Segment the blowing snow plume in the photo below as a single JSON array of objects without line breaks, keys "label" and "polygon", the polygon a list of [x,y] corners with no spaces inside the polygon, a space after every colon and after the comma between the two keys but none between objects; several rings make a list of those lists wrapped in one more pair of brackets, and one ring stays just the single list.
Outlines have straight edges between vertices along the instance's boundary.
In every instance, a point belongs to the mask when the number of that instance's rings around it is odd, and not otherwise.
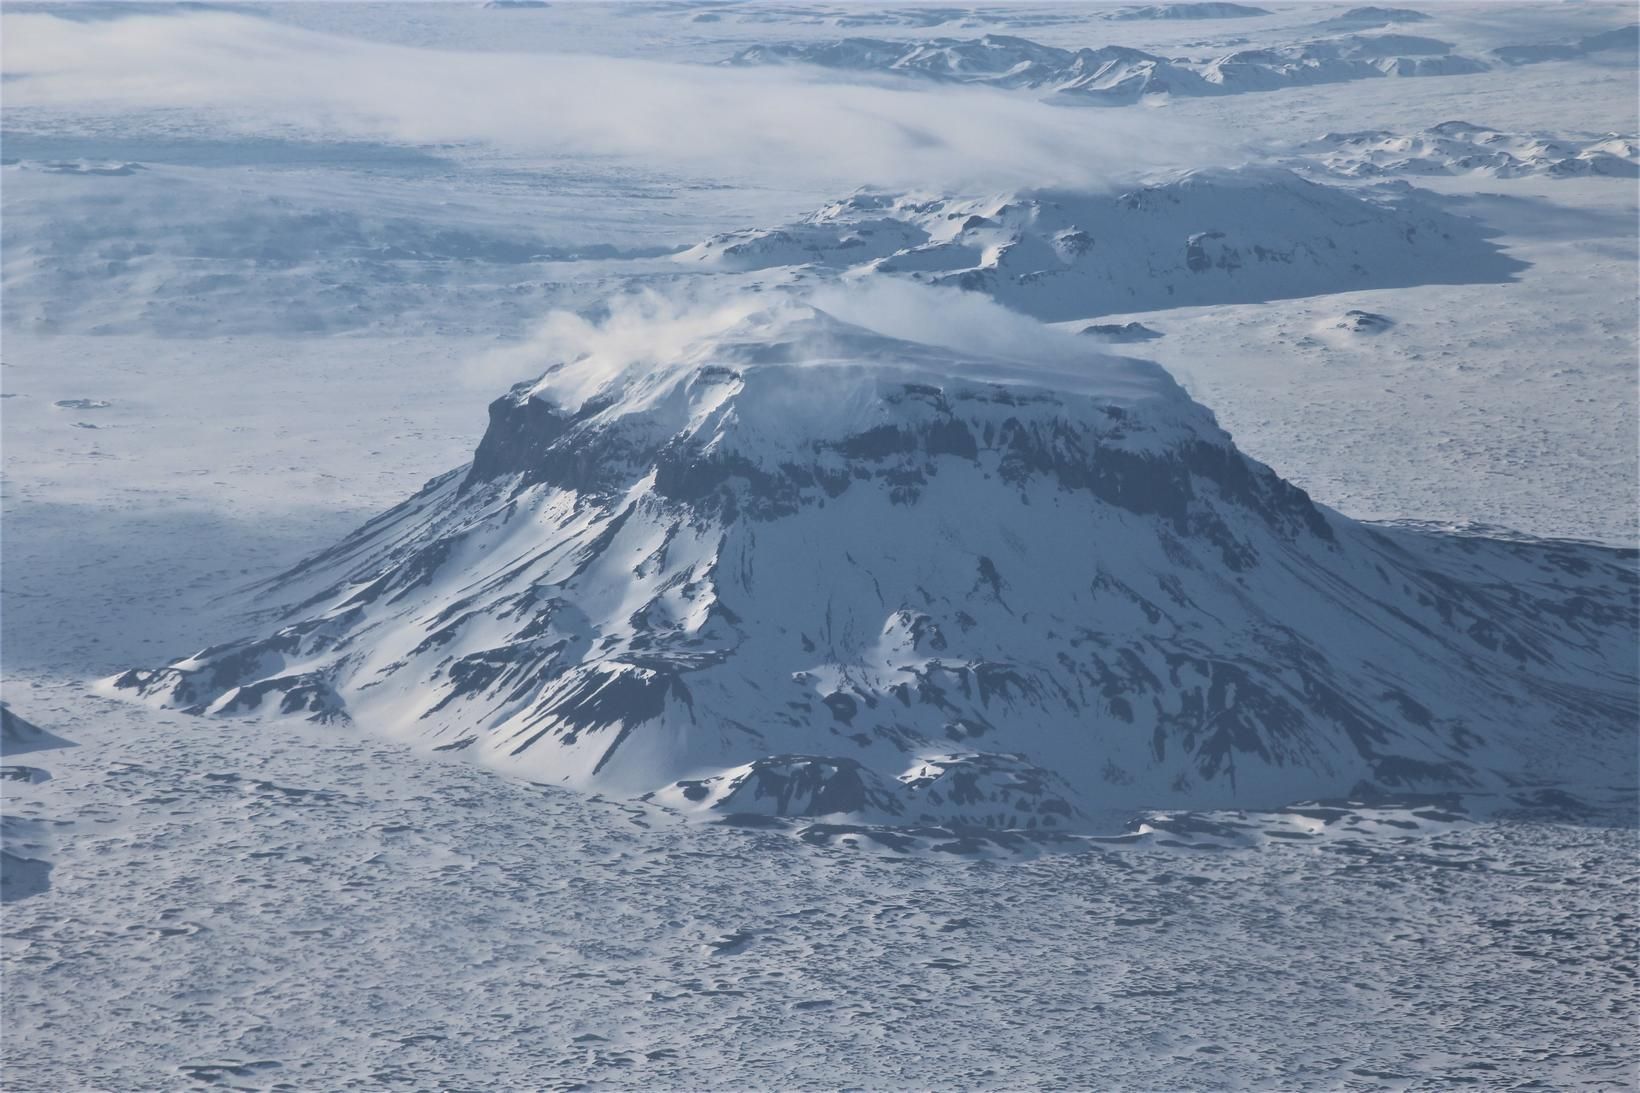
[{"label": "blowing snow plume", "polygon": [[280,139],[346,138],[415,144],[468,145],[521,156],[616,157],[642,167],[718,175],[726,162],[765,182],[949,186],[953,188],[1052,184],[1095,185],[1226,150],[1230,144],[1209,130],[1151,116],[1103,119],[1098,125],[1042,109],[1031,99],[958,88],[922,89],[844,83],[818,70],[736,69],[582,54],[466,52],[380,44],[293,28],[247,15],[206,11],[86,22],[31,12],[4,16],[8,124],[27,124],[32,112],[89,109],[119,117],[127,132],[174,136],[178,118],[195,120],[215,130]]},{"label": "blowing snow plume", "polygon": [[[863,822],[1074,830],[1104,807],[1267,805],[1367,789],[1434,790],[1577,778],[1624,744],[1634,718],[1635,553],[1565,543],[1509,542],[1365,526],[1327,510],[1250,458],[1156,366],[1101,355],[969,296],[899,285],[835,292],[825,307],[770,296],[693,309],[617,300],[604,323],[554,317],[532,380],[496,400],[475,458],[279,579],[267,596],[289,605],[276,632],[110,679],[111,689],[196,714],[346,720],[443,749],[466,749],[537,779],[658,798],[705,812],[825,815]],[[937,324],[956,342],[977,327],[997,332],[965,350],[913,339]]]}]

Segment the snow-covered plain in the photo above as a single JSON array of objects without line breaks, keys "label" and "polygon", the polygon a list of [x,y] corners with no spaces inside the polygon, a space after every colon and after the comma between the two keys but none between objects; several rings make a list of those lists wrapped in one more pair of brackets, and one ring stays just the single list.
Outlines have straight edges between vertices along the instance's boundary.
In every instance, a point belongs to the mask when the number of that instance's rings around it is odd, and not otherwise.
[{"label": "snow-covered plain", "polygon": [[235,1088],[867,1088],[1380,1089],[1588,1085],[1621,1088],[1632,1081],[1634,830],[1544,817],[1466,825],[1392,814],[1379,834],[1314,839],[1285,824],[1247,849],[1192,849],[1144,843],[1020,861],[968,861],[804,844],[776,832],[698,827],[662,810],[508,779],[454,756],[429,757],[367,733],[308,726],[269,732],[86,699],[78,689],[57,684],[12,691],[81,745],[26,758],[53,771],[45,784],[3,783],[29,854],[55,860],[48,891],[6,905],[6,1088],[20,1090],[185,1088],[211,1082]]},{"label": "snow-covered plain", "polygon": [[[507,543],[553,548],[501,524],[426,590],[336,632],[378,658],[386,686],[329,675],[355,720],[312,724],[235,691],[269,672],[218,676],[232,719],[152,709],[92,688],[210,645],[259,638],[305,616],[270,609],[345,572],[322,560],[271,592],[261,584],[474,457],[489,402],[595,340],[626,421],[668,420],[670,382],[725,357],[715,306],[739,320],[807,298],[892,328],[895,381],[956,396],[990,383],[1143,406],[1170,385],[1113,352],[1160,361],[1241,451],[1328,505],[1334,535],[1370,542],[1355,520],[1411,526],[1386,540],[1464,556],[1494,603],[1529,586],[1502,564],[1540,546],[1465,546],[1450,529],[1637,546],[1636,140],[1632,6],[1028,5],[274,3],[264,5],[8,4],[3,15],[4,1079],[5,1088],[1424,1088],[1634,1085],[1637,1052],[1633,555],[1554,547],[1580,585],[1550,620],[1507,617],[1580,688],[1555,695],[1524,669],[1519,724],[1462,689],[1504,669],[1472,648],[1450,663],[1426,628],[1374,621],[1370,638],[1285,593],[1258,601],[1349,672],[1443,695],[1444,742],[1387,719],[1411,743],[1388,750],[1475,768],[1465,786],[1349,783],[1375,772],[1326,763],[1256,760],[1270,726],[1234,713],[1219,728],[1244,780],[1146,781],[1142,748],[1100,753],[1100,766],[1012,709],[981,733],[961,717],[936,751],[865,707],[908,665],[933,680],[954,654],[1048,662],[1008,597],[1050,604],[1055,579],[1078,570],[1056,552],[1088,518],[1098,541],[1136,552],[1099,568],[1136,583],[1221,537],[1135,548],[1142,521],[1113,510],[1046,519],[1063,495],[1033,487],[1005,496],[942,455],[886,472],[899,500],[872,507],[863,486],[821,511],[858,511],[846,536],[811,515],[766,555],[742,549],[734,580],[698,574],[707,515],[630,577],[629,604],[597,573],[560,593],[598,615],[605,649],[647,664],[622,618],[644,598],[672,627],[716,643],[731,620],[695,590],[807,624],[807,593],[746,598],[752,558],[838,589],[918,573],[1010,648],[866,617],[866,591],[839,599],[831,649],[791,651],[759,631],[755,662],[803,669],[753,680],[770,708],[792,695],[825,699],[813,735],[769,729],[780,764],[718,725],[643,778],[604,784],[536,751],[516,762],[442,721],[437,733],[409,731],[403,681],[462,567],[487,574]],[[817,338],[762,326],[729,356],[740,391],[705,452],[766,454],[823,440],[839,453],[883,406],[781,369]],[[986,815],[984,838],[872,808],[821,817],[770,816],[769,787],[836,800],[836,756],[867,758],[914,792],[975,777],[990,804],[935,811],[940,825]],[[1097,631],[1229,656],[1248,636],[1223,619],[1213,566],[1186,565],[1163,600],[1210,649],[1066,593]],[[911,511],[985,512],[943,538],[986,555],[978,579],[888,548]],[[928,323],[906,280],[977,291],[1034,319],[956,303]],[[1234,538],[1302,569],[1344,566],[1226,516]],[[999,833],[1017,803],[1060,817],[1054,835]],[[599,385],[550,372],[534,389],[571,409]],[[1109,109],[1060,109],[1053,89],[1085,74]],[[460,637],[458,652],[522,640],[496,620]],[[1043,71],[974,59],[988,34]],[[1051,768],[961,756],[1003,742]],[[719,677],[701,707],[730,709],[738,683]]]}]

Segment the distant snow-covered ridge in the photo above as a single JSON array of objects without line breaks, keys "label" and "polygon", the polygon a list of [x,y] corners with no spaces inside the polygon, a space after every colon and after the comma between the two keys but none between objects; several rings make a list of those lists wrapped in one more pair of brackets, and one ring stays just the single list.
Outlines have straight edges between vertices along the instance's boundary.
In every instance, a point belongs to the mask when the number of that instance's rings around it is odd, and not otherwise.
[{"label": "distant snow-covered ridge", "polygon": [[1192,21],[1252,18],[1271,14],[1268,10],[1250,5],[1214,0],[1195,2],[1137,5],[1102,11],[1069,6],[1034,8],[1010,4],[989,6],[837,7],[807,4],[790,6],[761,3],[726,2],[709,5],[628,3],[620,5],[623,14],[643,14],[661,9],[695,23],[775,24],[798,26],[832,26],[840,28],[887,27],[928,28],[947,26],[970,28],[997,26],[1018,28],[1083,22],[1093,18],[1120,21]]},{"label": "distant snow-covered ridge", "polygon": [[1448,121],[1414,133],[1374,130],[1325,134],[1297,147],[1306,160],[1319,163],[1330,173],[1343,177],[1358,178],[1391,175],[1447,175],[1472,174],[1503,178],[1543,175],[1554,177],[1602,176],[1632,178],[1640,174],[1640,139],[1613,133],[1582,140],[1527,134],[1512,134],[1463,121]]},{"label": "distant snow-covered ridge", "polygon": [[1447,213],[1429,197],[1404,187],[1379,190],[1347,189],[1308,182],[1285,169],[1196,170],[1176,179],[1115,194],[1033,191],[976,200],[863,191],[783,227],[725,233],[681,253],[678,263],[739,271],[789,266],[854,275],[883,274],[986,293],[1016,310],[1049,321],[1212,303],[1242,303],[1378,287],[1508,280],[1524,266],[1502,254],[1475,222]]},{"label": "distant snow-covered ridge", "polygon": [[1069,6],[1054,8],[1029,8],[1010,4],[998,6],[927,6],[896,8],[876,8],[856,6],[832,7],[807,3],[796,6],[775,5],[755,1],[749,2],[726,2],[710,4],[622,3],[616,10],[625,15],[641,15],[656,11],[681,17],[692,23],[715,23],[803,25],[823,25],[841,28],[878,27],[930,28],[947,25],[968,28],[989,26],[1028,27],[1080,22],[1088,18],[1085,12]]},{"label": "distant snow-covered ridge", "polygon": [[1123,106],[1161,95],[1200,97],[1375,78],[1474,74],[1489,69],[1487,63],[1452,53],[1452,44],[1430,38],[1393,33],[1373,35],[1349,34],[1294,45],[1236,51],[1205,59],[1169,58],[1122,46],[1070,51],[1007,35],[987,35],[973,39],[941,38],[915,42],[850,37],[833,42],[756,45],[742,50],[723,63],[740,66],[792,63],[1014,89],[1048,90],[1057,104]]},{"label": "distant snow-covered ridge", "polygon": [[1640,53],[1640,22],[1601,32],[1592,33],[1570,41],[1554,42],[1538,42],[1500,47],[1491,51],[1493,57],[1504,64],[1519,65],[1565,60],[1633,57]]},{"label": "distant snow-covered ridge", "polygon": [[655,798],[686,810],[842,816],[852,821],[1074,830],[1104,807],[1257,806],[1367,789],[1431,790],[1585,778],[1632,742],[1636,687],[1635,552],[1369,528],[1324,509],[1238,449],[1158,367],[1099,355],[1080,337],[1006,356],[891,338],[804,305],[775,303],[698,329],[654,361],[633,354],[645,331],[621,329],[496,401],[474,459],[284,576],[267,595],[287,605],[274,632],[110,679],[112,691],[197,714],[346,719],[443,749],[462,749],[538,779]]},{"label": "distant snow-covered ridge", "polygon": [[1145,20],[1210,20],[1260,17],[1271,14],[1270,10],[1254,6],[1216,0],[1216,2],[1191,2],[1145,5],[1122,8],[1102,15],[1107,19],[1122,21]]},{"label": "distant snow-covered ridge", "polygon": [[1429,22],[1432,17],[1425,13],[1413,9],[1375,6],[1355,7],[1316,23],[1320,27],[1337,30],[1360,30],[1375,29],[1397,23]]}]

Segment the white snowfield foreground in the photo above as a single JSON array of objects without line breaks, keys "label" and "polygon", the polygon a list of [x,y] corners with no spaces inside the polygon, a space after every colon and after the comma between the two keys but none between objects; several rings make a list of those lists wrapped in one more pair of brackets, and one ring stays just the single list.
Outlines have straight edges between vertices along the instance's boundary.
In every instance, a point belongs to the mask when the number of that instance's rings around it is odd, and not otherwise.
[{"label": "white snowfield foreground", "polygon": [[614,329],[590,351],[498,399],[474,459],[280,578],[266,594],[285,614],[271,636],[211,648],[165,667],[127,671],[106,686],[190,713],[345,719],[444,749],[465,749],[534,777],[719,812],[841,816],[864,821],[1071,830],[1102,808],[1260,806],[1375,789],[1398,792],[1581,780],[1630,743],[1636,716],[1636,553],[1565,542],[1503,541],[1361,525],[1324,508],[1250,458],[1155,365],[1096,355],[1077,337],[985,354],[891,338],[793,302],[677,327],[666,360],[640,359]]}]

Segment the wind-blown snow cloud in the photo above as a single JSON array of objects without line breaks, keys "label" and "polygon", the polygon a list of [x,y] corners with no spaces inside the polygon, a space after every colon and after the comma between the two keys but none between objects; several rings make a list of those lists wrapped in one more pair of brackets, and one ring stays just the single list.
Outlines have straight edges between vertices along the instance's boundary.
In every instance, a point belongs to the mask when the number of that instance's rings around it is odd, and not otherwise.
[{"label": "wind-blown snow cloud", "polygon": [[[1175,383],[1158,364],[1103,354],[1088,340],[1012,311],[981,294],[884,278],[830,285],[807,292],[730,292],[685,284],[615,295],[592,316],[562,309],[549,313],[529,339],[484,354],[469,365],[468,384],[494,391],[511,382],[548,374],[536,390],[571,408],[641,375],[664,386],[675,373],[709,363],[736,332],[760,331],[759,336],[783,346],[782,363],[794,367],[860,363],[893,367],[897,355],[887,341],[874,343],[863,357],[859,341],[839,340],[835,323],[808,321],[823,317],[907,346],[907,354],[938,346],[942,369],[954,377],[1095,393],[1115,399],[1178,395]],[[906,367],[927,367],[927,361],[906,358]]]},{"label": "wind-blown snow cloud", "polygon": [[1188,128],[1164,111],[1086,112],[1056,110],[1030,98],[986,89],[893,87],[840,81],[836,75],[798,67],[748,70],[584,55],[457,52],[378,44],[303,30],[236,13],[201,12],[84,22],[27,12],[3,19],[8,112],[47,110],[131,119],[156,111],[219,132],[477,145],[517,155],[613,156],[651,167],[778,182],[832,178],[852,184],[961,187],[1104,183],[1229,152],[1224,138]]},{"label": "wind-blown snow cloud", "polygon": [[599,314],[585,314],[565,309],[549,311],[528,339],[486,353],[469,364],[468,385],[489,390],[555,370],[554,390],[561,401],[577,405],[633,370],[650,371],[677,366],[697,347],[743,323],[760,312],[790,308],[789,297],[751,293],[709,294],[680,287],[665,292],[646,289],[611,296]]}]

